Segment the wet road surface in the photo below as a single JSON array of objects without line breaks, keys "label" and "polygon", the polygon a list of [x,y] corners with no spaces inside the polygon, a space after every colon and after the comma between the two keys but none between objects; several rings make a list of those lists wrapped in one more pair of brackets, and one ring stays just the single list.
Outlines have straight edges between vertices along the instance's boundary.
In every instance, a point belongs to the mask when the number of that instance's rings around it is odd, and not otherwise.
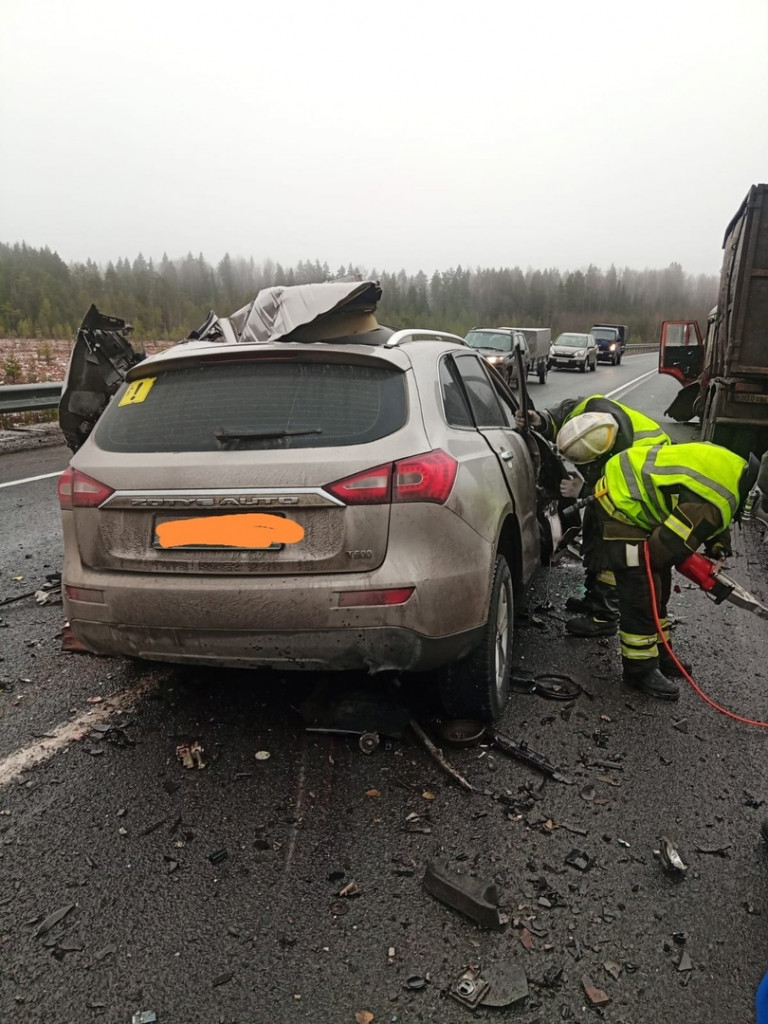
[{"label": "wet road surface", "polygon": [[[655,701],[620,687],[618,639],[586,641],[564,636],[564,598],[578,589],[582,570],[568,557],[535,580],[518,632],[515,660],[520,669],[569,674],[584,690],[576,700],[560,702],[516,692],[498,728],[548,758],[573,784],[554,781],[485,745],[452,750],[442,742],[428,707],[428,678],[395,691],[475,791],[461,790],[407,729],[364,755],[356,737],[307,732],[299,709],[320,679],[296,674],[180,671],[61,651],[62,608],[25,598],[0,606],[0,1020],[64,1024],[73,1021],[129,1022],[138,1011],[154,1011],[160,1024],[244,1024],[257,1021],[401,1022],[512,1019],[527,1023],[595,1019],[630,1024],[671,1020],[734,1024],[753,1020],[753,992],[768,965],[768,849],[759,837],[759,822],[768,815],[765,729],[739,724],[714,711],[685,682],[677,705]],[[768,720],[768,624],[732,607],[717,607],[678,576],[672,645],[694,664],[694,678],[713,699],[747,717]],[[5,530],[1,599],[36,585],[59,559],[51,480],[0,492]],[[435,859],[466,878],[495,882],[506,925],[487,931],[423,890],[424,868]],[[490,969],[506,960],[524,968],[530,994],[511,1010],[468,1009],[449,994],[466,964]],[[731,574],[765,601],[768,596],[768,549],[756,525],[737,532]],[[680,879],[667,874],[653,853],[667,835],[688,867]],[[176,748],[198,742],[205,768],[183,768]],[[365,687],[359,675],[331,679],[339,690]],[[597,1009],[587,997],[586,984],[603,991],[609,1001]]]}]

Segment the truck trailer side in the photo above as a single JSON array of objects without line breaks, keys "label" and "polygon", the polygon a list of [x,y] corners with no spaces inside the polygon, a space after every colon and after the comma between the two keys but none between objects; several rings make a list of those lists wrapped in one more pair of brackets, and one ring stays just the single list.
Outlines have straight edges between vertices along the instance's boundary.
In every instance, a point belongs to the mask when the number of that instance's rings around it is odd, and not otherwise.
[{"label": "truck trailer side", "polygon": [[697,321],[667,321],[663,324],[660,351],[660,372],[674,375],[685,388],[667,411],[673,418],[685,420],[696,414],[701,420],[701,439],[723,445],[745,457],[751,451],[760,454],[768,449],[768,184],[753,185],[726,229],[723,245],[724,252],[717,305],[708,318],[706,333],[703,337]]}]

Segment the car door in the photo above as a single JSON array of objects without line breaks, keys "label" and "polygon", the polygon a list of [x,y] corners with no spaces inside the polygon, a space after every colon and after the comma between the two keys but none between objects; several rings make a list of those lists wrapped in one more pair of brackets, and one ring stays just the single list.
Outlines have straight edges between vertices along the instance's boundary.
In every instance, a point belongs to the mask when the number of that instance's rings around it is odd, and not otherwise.
[{"label": "car door", "polygon": [[536,514],[536,483],[532,459],[524,440],[514,426],[514,404],[504,393],[502,384],[495,380],[475,354],[457,354],[452,358],[472,412],[476,427],[485,439],[494,455],[513,502],[520,527],[523,552],[523,578],[528,580],[539,560],[539,532]]}]

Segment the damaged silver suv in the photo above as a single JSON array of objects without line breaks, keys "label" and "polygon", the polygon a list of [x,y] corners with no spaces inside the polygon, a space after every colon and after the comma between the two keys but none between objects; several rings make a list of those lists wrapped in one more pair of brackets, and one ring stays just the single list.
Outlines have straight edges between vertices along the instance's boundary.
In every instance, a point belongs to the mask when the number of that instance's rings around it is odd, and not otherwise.
[{"label": "damaged silver suv", "polygon": [[93,652],[167,662],[278,669],[362,669],[370,672],[436,670],[439,701],[447,714],[492,720],[502,712],[508,693],[515,605],[541,558],[542,533],[537,516],[537,475],[550,453],[514,428],[515,398],[486,362],[458,337],[431,331],[386,329],[373,316],[381,292],[376,282],[334,283],[269,289],[230,318],[211,317],[185,341],[145,360],[128,343],[129,326],[92,308],[79,331],[61,403],[60,423],[75,454],[59,482],[65,550],[63,585],[65,609],[75,635]]}]

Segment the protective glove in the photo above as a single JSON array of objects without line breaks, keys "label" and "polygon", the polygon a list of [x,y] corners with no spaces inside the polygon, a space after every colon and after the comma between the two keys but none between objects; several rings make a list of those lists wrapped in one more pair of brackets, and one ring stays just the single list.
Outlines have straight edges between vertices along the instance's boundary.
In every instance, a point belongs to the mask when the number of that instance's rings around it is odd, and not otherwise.
[{"label": "protective glove", "polygon": [[562,497],[569,498],[575,498],[579,496],[584,486],[584,481],[582,477],[575,473],[569,473],[567,478],[562,479],[560,483],[560,493]]},{"label": "protective glove", "polygon": [[[540,429],[543,424],[542,417],[534,410],[529,410],[528,417],[529,425],[534,429]],[[525,415],[522,410],[518,409],[515,413],[515,424],[518,429],[523,429],[525,426]]]},{"label": "protective glove", "polygon": [[726,531],[707,541],[704,546],[704,553],[709,557],[717,561],[723,559],[732,557],[733,553],[731,544],[729,531]]}]

